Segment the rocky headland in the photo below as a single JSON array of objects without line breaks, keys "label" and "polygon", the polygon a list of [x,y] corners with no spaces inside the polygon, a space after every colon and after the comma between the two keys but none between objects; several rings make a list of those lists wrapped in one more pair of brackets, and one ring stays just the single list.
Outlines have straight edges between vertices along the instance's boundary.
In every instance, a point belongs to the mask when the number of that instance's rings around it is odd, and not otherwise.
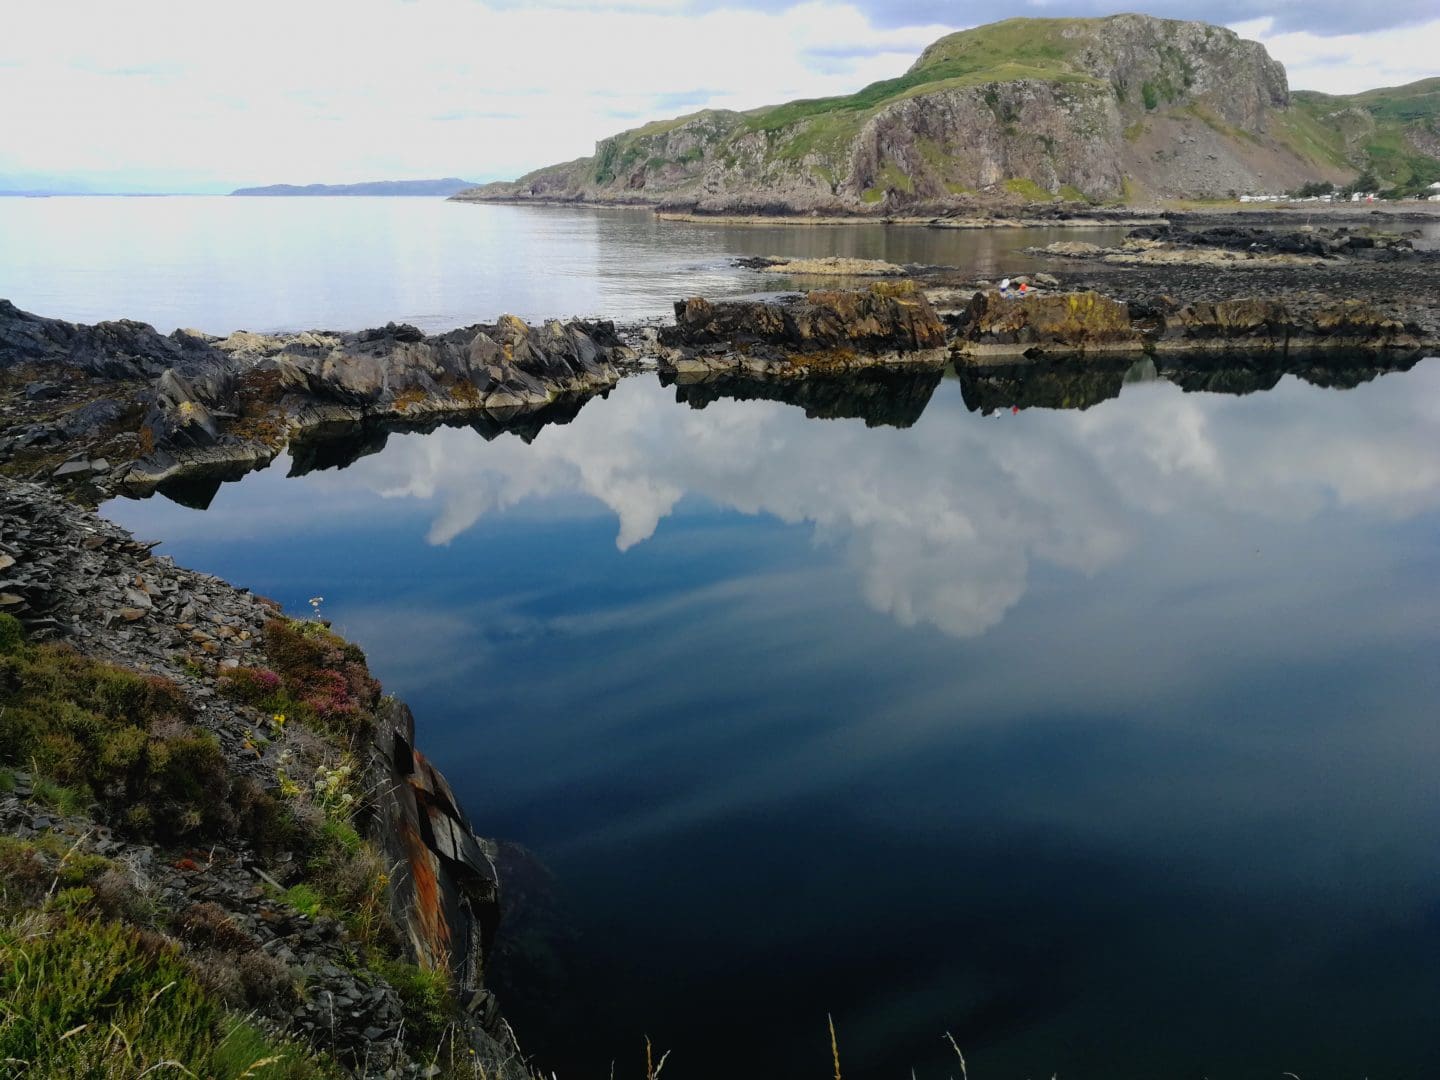
[{"label": "rocky headland", "polygon": [[796,101],[741,113],[711,109],[646,125],[599,141],[593,155],[459,193],[456,200],[648,206],[668,215],[829,219],[908,216],[964,226],[1058,214],[1083,217],[1175,199],[1212,199],[1295,190],[1308,183],[1347,184],[1368,173],[1392,193],[1415,194],[1440,175],[1440,125],[1433,80],[1345,97],[1290,92],[1284,68],[1260,45],[1219,26],[1126,14],[1094,19],[1013,19],[944,36],[929,46],[905,74],[838,97]]}]

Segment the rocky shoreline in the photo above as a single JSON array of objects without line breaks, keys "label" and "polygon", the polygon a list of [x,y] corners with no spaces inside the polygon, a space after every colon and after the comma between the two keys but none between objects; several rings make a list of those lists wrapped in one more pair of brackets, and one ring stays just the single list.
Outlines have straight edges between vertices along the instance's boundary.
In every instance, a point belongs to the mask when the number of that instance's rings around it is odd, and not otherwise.
[{"label": "rocky shoreline", "polygon": [[[224,339],[182,329],[165,336],[145,324],[122,320],[83,327],[26,313],[0,299],[0,474],[63,483],[91,502],[117,490],[141,494],[163,487],[200,506],[220,483],[266,464],[293,445],[299,470],[334,446],[447,423],[468,423],[491,433],[568,418],[627,373],[652,367],[672,381],[695,382],[730,377],[792,381],[878,369],[928,369],[1059,356],[1192,352],[1416,352],[1440,346],[1440,253],[1416,249],[1408,236],[1345,227],[1287,232],[1226,225],[1195,228],[1154,223],[1136,228],[1119,248],[1050,250],[1057,273],[1016,277],[1030,287],[1022,297],[952,268],[821,260],[813,268],[843,284],[849,274],[871,275],[869,286],[820,289],[771,301],[709,301],[697,296],[676,304],[674,325],[617,327],[607,322],[549,322],[535,328],[513,317],[430,336],[407,324],[349,333],[318,331],[276,335],[235,332]],[[774,259],[741,262],[773,273]]]}]

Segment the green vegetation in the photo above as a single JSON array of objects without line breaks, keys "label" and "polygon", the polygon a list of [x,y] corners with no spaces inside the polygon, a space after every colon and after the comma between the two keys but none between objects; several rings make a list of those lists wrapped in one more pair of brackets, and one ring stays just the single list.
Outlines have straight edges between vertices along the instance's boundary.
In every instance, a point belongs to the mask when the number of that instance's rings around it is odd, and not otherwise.
[{"label": "green vegetation", "polygon": [[1260,141],[1252,132],[1229,125],[1223,121],[1208,109],[1197,103],[1193,103],[1185,107],[1183,111],[1193,116],[1213,130],[1233,140],[1244,140],[1258,145]]},{"label": "green vegetation", "polygon": [[377,968],[400,996],[403,1015],[410,1038],[417,1047],[436,1048],[457,1016],[453,990],[448,972],[399,961],[378,963]]},{"label": "green vegetation", "polygon": [[1378,185],[1393,195],[1416,194],[1440,178],[1440,159],[1419,150],[1410,136],[1427,130],[1433,140],[1440,129],[1440,78],[1429,78],[1399,87],[1383,88],[1352,95],[1336,96],[1304,91],[1292,95],[1294,106],[1287,118],[1291,126],[1291,144],[1303,146],[1311,160],[1343,167],[1363,167],[1373,171]]},{"label": "green vegetation", "polygon": [[65,645],[19,643],[0,657],[0,763],[33,768],[39,775],[35,797],[65,813],[76,813],[95,800],[131,828],[165,837],[212,837],[234,829],[239,821],[223,757],[215,738],[190,726],[189,706],[176,684],[157,676],[145,676],[87,658]]},{"label": "green vegetation", "polygon": [[242,1077],[299,1080],[339,1075],[296,1047],[273,1039],[252,1026],[231,1020],[182,959],[176,946],[155,935],[115,923],[83,917],[33,917],[0,923],[0,1059],[25,1067],[25,1076],[37,1078],[139,1076],[151,1071],[174,1075],[177,1065],[193,1075],[229,1080]]},{"label": "green vegetation", "polygon": [[379,697],[379,684],[370,676],[363,651],[328,630],[318,621],[277,618],[266,623],[263,640],[265,655],[274,668],[244,667],[221,672],[221,686],[230,697],[281,718],[280,723],[295,721],[349,745],[369,735],[373,721],[372,711]]},{"label": "green vegetation", "polygon": [[[117,824],[183,875],[205,872],[195,842],[249,840],[256,851],[285,853],[271,899],[311,918],[333,918],[345,926],[347,960],[370,985],[388,973],[403,1001],[408,1048],[449,1076],[475,1075],[449,975],[402,963],[403,944],[390,912],[389,876],[382,852],[356,828],[369,807],[356,752],[373,728],[380,690],[360,650],[316,620],[272,619],[261,637],[266,665],[219,672],[222,688],[240,707],[262,710],[244,744],[257,760],[240,769],[199,726],[184,689],[169,680],[93,660],[64,645],[30,643],[16,619],[0,614],[0,791],[14,792],[24,771],[30,800],[75,817]],[[162,1075],[307,1080],[345,1075],[331,1060],[271,1034],[256,1017],[286,1010],[300,999],[298,977],[217,901],[165,909],[130,863],[93,854],[88,830],[67,824],[27,838],[0,836],[0,1061],[38,1078]],[[253,773],[273,775],[269,792]]]},{"label": "green vegetation", "polygon": [[1028,178],[1013,178],[1004,181],[1004,187],[1006,191],[1020,196],[1030,201],[1049,201],[1053,195],[1047,190]]}]

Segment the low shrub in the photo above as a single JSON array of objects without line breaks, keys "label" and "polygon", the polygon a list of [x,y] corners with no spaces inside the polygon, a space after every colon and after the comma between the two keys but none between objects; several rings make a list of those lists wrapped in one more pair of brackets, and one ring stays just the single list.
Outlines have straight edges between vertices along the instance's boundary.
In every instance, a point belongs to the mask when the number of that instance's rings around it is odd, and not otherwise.
[{"label": "low shrub", "polygon": [[[319,622],[278,618],[267,621],[263,635],[264,652],[281,680],[293,712],[313,719],[322,731],[344,740],[369,735],[373,724],[372,711],[381,693],[379,683],[370,675],[362,649],[342,639]],[[285,712],[276,700],[276,711]]]},{"label": "low shrub", "polygon": [[0,613],[0,654],[9,654],[15,652],[24,644],[25,636],[21,623],[15,617],[8,614]]},{"label": "low shrub", "polygon": [[227,800],[230,787],[226,762],[215,738],[188,726],[189,704],[177,684],[157,676],[140,674],[85,657],[64,644],[23,645],[0,658],[0,762],[33,766],[44,778],[35,783],[35,797],[66,813],[76,813],[95,800],[130,828],[164,838],[203,837],[233,830],[237,819]]}]

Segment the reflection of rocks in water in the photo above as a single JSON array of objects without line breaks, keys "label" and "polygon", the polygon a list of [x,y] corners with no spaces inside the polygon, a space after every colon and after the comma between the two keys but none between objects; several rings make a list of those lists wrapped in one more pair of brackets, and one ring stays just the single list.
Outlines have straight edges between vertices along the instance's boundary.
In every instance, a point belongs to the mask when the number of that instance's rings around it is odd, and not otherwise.
[{"label": "reflection of rocks in water", "polygon": [[999,410],[1015,407],[1024,408],[1085,409],[1118,396],[1130,365],[1122,360],[1109,363],[1090,361],[1082,365],[1062,362],[1039,362],[1032,364],[1005,364],[993,366],[959,365],[958,373],[963,399],[968,409],[987,415]]},{"label": "reflection of rocks in water", "polygon": [[884,426],[908,428],[922,416],[944,374],[939,370],[903,371],[870,370],[847,375],[791,381],[725,375],[699,381],[675,381],[673,375],[661,373],[662,384],[675,386],[677,400],[699,410],[720,399],[775,401],[799,407],[812,419],[862,418],[869,427]]},{"label": "reflection of rocks in water", "polygon": [[470,428],[488,442],[504,434],[516,435],[526,444],[532,443],[546,426],[569,424],[593,396],[606,397],[608,391],[595,395],[566,396],[541,409],[519,410],[504,414],[497,411],[408,421],[385,420],[362,423],[343,422],[314,428],[292,441],[289,448],[292,460],[289,476],[302,476],[315,471],[346,468],[362,458],[382,452],[391,434],[428,434],[442,428]]},{"label": "reflection of rocks in water", "polygon": [[1317,353],[1240,355],[1222,354],[1147,357],[1124,367],[1120,361],[1064,361],[958,366],[963,399],[970,410],[988,414],[1007,408],[1085,409],[1119,395],[1123,386],[1158,380],[1168,381],[1184,391],[1242,395],[1271,390],[1288,374],[1318,386],[1342,389],[1352,388],[1387,373],[1410,370],[1419,359],[1418,354],[1345,353],[1326,351]]},{"label": "reflection of rocks in water", "polygon": [[578,972],[576,954],[577,933],[556,894],[553,875],[535,854],[519,845],[501,841],[495,861],[500,882],[501,926],[493,952],[489,955],[485,981],[501,1003],[505,1013],[525,1036],[528,1048],[564,1046],[573,1032],[568,1029],[565,1012],[573,1003]]}]

